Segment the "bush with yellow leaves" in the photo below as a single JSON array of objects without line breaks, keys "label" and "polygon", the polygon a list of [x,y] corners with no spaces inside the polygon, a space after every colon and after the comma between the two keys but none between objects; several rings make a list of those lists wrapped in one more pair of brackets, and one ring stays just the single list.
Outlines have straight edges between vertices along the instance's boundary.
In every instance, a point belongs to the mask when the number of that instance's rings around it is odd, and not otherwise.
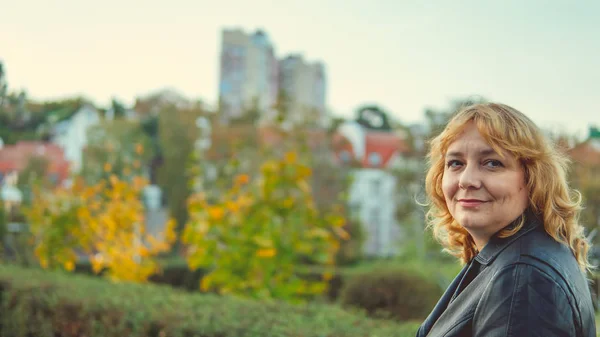
[{"label": "bush with yellow leaves", "polygon": [[35,254],[43,268],[63,268],[70,271],[74,269],[78,254],[84,254],[88,256],[96,273],[106,270],[106,275],[113,280],[144,282],[159,269],[154,256],[168,250],[175,239],[174,224],[172,220],[167,223],[166,229],[160,238],[149,235],[145,232],[144,208],[141,198],[142,189],[147,185],[147,180],[137,177],[128,182],[113,175],[107,179],[103,179],[94,185],[86,185],[82,178],[77,178],[70,188],[60,187],[50,190],[37,189],[34,193],[34,199],[31,206],[25,210],[34,240]]},{"label": "bush with yellow leaves", "polygon": [[[235,178],[231,188],[215,197],[208,198],[201,192],[193,195],[188,204],[190,217],[183,234],[182,240],[187,248],[187,258],[190,268],[195,269],[200,267],[208,269],[208,274],[202,279],[200,287],[205,291],[212,290],[224,293],[261,298],[276,298],[294,301],[306,299],[313,295],[320,294],[326,290],[326,281],[331,277],[340,238],[347,238],[348,234],[342,229],[346,222],[341,209],[336,208],[325,214],[316,207],[310,185],[311,168],[300,161],[297,152],[290,151],[280,158],[266,160],[256,175],[239,174]],[[298,276],[299,267],[306,262],[325,266],[322,280],[306,280]]]}]

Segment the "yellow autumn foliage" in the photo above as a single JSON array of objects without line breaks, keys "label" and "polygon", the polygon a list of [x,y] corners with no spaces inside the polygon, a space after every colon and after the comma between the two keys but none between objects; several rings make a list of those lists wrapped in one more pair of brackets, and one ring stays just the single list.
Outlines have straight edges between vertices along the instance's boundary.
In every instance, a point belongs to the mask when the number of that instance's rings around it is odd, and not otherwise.
[{"label": "yellow autumn foliage", "polygon": [[42,268],[63,268],[67,270],[73,270],[79,256],[87,256],[96,274],[106,269],[106,276],[114,280],[144,282],[154,273],[158,271],[158,265],[155,258],[158,254],[168,251],[176,238],[174,230],[175,224],[174,220],[169,220],[163,233],[155,237],[146,232],[146,226],[144,216],[144,208],[141,198],[142,189],[147,185],[146,181],[139,177],[129,181],[125,181],[112,174],[109,179],[104,179],[91,186],[84,183],[83,179],[76,179],[72,187],[66,188],[62,187],[51,190],[35,190],[32,206],[25,211],[34,238],[35,252]]},{"label": "yellow autumn foliage", "polygon": [[[204,268],[211,271],[201,279],[200,289],[204,291],[213,290],[224,293],[263,298],[276,298],[299,301],[326,290],[326,282],[333,272],[335,256],[340,246],[339,240],[348,239],[348,234],[339,226],[346,222],[341,209],[334,209],[327,212],[316,209],[310,184],[311,169],[297,152],[289,151],[278,157],[274,156],[266,158],[255,175],[241,174],[232,176],[230,187],[218,194],[214,193],[208,199],[202,191],[192,195],[188,201],[189,219],[183,232],[182,241],[186,246],[188,264],[191,269]],[[306,280],[301,278],[298,272],[306,261],[323,266],[324,274],[321,280]]]}]

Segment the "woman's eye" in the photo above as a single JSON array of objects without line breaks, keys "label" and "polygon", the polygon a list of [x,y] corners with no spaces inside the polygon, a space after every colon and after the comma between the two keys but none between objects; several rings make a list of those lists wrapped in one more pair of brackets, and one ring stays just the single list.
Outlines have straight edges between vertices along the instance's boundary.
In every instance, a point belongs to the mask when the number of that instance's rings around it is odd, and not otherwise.
[{"label": "woman's eye", "polygon": [[484,163],[484,164],[486,167],[493,168],[503,167],[503,165],[500,161],[496,160],[489,160]]},{"label": "woman's eye", "polygon": [[449,160],[446,164],[447,167],[450,168],[454,168],[458,167],[463,164],[460,161],[456,160]]}]

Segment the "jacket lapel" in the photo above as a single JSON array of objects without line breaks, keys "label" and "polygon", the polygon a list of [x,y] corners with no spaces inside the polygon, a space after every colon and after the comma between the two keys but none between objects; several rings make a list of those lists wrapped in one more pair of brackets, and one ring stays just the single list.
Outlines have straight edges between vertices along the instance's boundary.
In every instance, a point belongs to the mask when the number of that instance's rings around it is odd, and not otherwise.
[{"label": "jacket lapel", "polygon": [[416,337],[425,337],[429,332],[437,320],[441,316],[448,306],[452,298],[463,278],[468,268],[469,264],[466,264],[460,272],[454,279],[436,305],[430,314],[420,327],[417,333]]}]

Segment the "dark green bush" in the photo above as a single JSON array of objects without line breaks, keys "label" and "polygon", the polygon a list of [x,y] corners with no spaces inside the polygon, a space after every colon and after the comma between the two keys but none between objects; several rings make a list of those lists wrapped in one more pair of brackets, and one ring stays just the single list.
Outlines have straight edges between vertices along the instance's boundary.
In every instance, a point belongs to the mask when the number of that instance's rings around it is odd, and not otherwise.
[{"label": "dark green bush", "polygon": [[[163,261],[159,261],[161,270],[157,273],[150,276],[148,281],[151,283],[173,286],[172,287],[189,291],[200,291],[200,281],[206,272],[201,269],[191,271],[186,263],[184,259],[167,259]],[[81,261],[76,264],[75,272],[77,273],[94,276],[97,276],[93,271],[90,263],[86,261]]]},{"label": "dark green bush", "polygon": [[230,297],[207,294],[193,294],[161,285],[143,284],[111,283],[103,279],[86,275],[44,271],[37,269],[25,269],[13,266],[0,265],[0,335],[4,337],[39,336],[73,337],[152,336],[254,337],[275,336],[333,337],[384,336],[415,336],[417,324],[413,323],[401,324],[391,321],[373,320],[361,315],[349,313],[338,307],[314,304],[300,306],[277,302],[259,302]]},{"label": "dark green bush", "polygon": [[200,291],[200,282],[206,272],[201,269],[193,270],[195,271],[190,270],[186,263],[173,263],[165,265],[159,273],[151,276],[148,280],[153,283],[169,285],[173,287],[190,291]]},{"label": "dark green bush", "polygon": [[348,276],[342,289],[340,299],[341,305],[363,309],[371,316],[382,316],[402,320],[419,320],[424,318],[428,315],[443,292],[439,286],[420,275],[406,270],[396,268],[394,269],[379,269]]},{"label": "dark green bush", "polygon": [[340,244],[340,248],[336,255],[336,265],[341,266],[351,266],[360,262],[363,258],[363,247],[365,239],[365,234],[360,221],[356,219],[350,219],[343,228],[349,235],[349,240],[342,240]]}]

